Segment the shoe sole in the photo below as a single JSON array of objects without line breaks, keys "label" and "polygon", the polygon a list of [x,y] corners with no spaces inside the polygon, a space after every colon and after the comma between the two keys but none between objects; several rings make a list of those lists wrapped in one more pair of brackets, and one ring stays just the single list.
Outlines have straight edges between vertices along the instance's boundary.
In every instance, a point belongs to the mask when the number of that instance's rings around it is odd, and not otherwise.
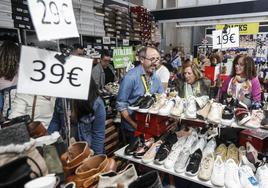
[{"label": "shoe sole", "polygon": [[180,169],[176,168],[175,171],[175,172],[180,173],[178,174],[185,172],[186,170],[186,166],[183,168],[178,168]]},{"label": "shoe sole", "polygon": [[234,119],[228,120],[230,119],[222,119],[221,122],[222,125],[227,126],[231,126],[232,122],[233,124]]},{"label": "shoe sole", "polygon": [[240,125],[242,125],[249,121],[251,118],[252,117],[248,116],[247,117],[242,119],[242,120],[237,123]]},{"label": "shoe sole", "polygon": [[148,113],[149,109],[139,109],[138,112],[143,113]]},{"label": "shoe sole", "polygon": [[171,114],[169,113],[158,113],[158,115],[165,116],[167,116]]},{"label": "shoe sole", "polygon": [[193,174],[194,173],[188,172],[186,170],[185,174],[189,176],[196,176],[199,172],[200,168],[199,167],[197,172]]},{"label": "shoe sole", "polygon": [[134,107],[128,106],[128,109],[133,110],[138,110],[140,108],[138,107]]},{"label": "shoe sole", "polygon": [[143,159],[142,157],[142,162],[146,164],[147,164],[154,161],[154,158],[150,159]]},{"label": "shoe sole", "polygon": [[165,159],[162,161],[154,160],[154,163],[160,165],[164,164],[164,163],[166,159]]},{"label": "shoe sole", "polygon": [[149,109],[148,113],[153,114],[158,114],[158,111],[150,111]]}]

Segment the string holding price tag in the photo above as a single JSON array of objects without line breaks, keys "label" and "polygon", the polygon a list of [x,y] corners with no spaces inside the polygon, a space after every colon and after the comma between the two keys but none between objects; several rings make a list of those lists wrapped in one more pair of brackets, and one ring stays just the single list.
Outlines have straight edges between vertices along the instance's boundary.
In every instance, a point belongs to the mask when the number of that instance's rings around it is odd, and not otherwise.
[{"label": "string holding price tag", "polygon": [[235,47],[239,47],[239,28],[237,27],[235,28],[228,28],[226,31],[226,33],[223,33],[222,30],[217,30],[213,31],[213,49],[231,48]]},{"label": "string holding price tag", "polygon": [[28,0],[28,4],[32,19],[34,25],[37,32],[38,39],[41,41],[44,40],[51,40],[65,38],[75,37],[79,37],[77,29],[71,0]]},{"label": "string holding price tag", "polygon": [[22,46],[21,56],[20,61],[19,76],[18,85],[18,93],[25,93],[30,94],[51,96],[67,98],[87,99],[88,93],[91,74],[92,63],[91,59],[74,56],[69,56],[64,65],[60,63],[55,57],[56,52],[53,52],[25,46]]}]

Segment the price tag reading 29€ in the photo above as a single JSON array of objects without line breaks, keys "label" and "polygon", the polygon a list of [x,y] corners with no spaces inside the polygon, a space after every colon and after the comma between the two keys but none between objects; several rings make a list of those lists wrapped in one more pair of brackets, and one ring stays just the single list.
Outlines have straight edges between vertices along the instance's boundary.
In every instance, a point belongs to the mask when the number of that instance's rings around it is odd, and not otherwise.
[{"label": "price tag reading 29\u20ac", "polygon": [[212,38],[213,36],[213,49],[229,48],[238,47],[239,47],[239,28],[237,27],[233,28],[228,28],[226,31],[226,33],[223,33],[222,30],[217,30],[213,31]]},{"label": "price tag reading 29\u20ac", "polygon": [[49,40],[60,39],[64,38],[79,37],[78,31],[76,25],[75,19],[73,11],[72,0],[28,0],[28,4],[31,15],[32,20],[36,30],[39,41]]},{"label": "price tag reading 29\u20ac", "polygon": [[92,65],[92,60],[90,59],[77,56],[69,56],[66,60],[65,64],[60,63],[55,57],[56,52],[49,51],[26,46],[22,46],[20,61],[19,71],[19,75],[17,91],[19,93],[31,94],[57,97],[79,99],[87,99],[89,90],[89,86],[90,82]]}]

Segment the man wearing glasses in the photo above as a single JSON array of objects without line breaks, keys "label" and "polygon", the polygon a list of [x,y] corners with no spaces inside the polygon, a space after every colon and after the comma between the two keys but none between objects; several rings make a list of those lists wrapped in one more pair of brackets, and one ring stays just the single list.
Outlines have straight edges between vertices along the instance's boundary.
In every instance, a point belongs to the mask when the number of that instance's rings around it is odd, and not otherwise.
[{"label": "man wearing glasses", "polygon": [[92,69],[92,76],[99,89],[102,89],[107,83],[111,82],[115,82],[117,79],[116,74],[115,76],[115,71],[113,67],[110,63],[111,62],[111,58],[110,54],[108,50],[103,50],[101,54],[101,59],[99,63]]},{"label": "man wearing glasses", "polygon": [[121,82],[116,104],[117,109],[121,114],[122,119],[121,122],[121,128],[127,142],[130,143],[134,138],[134,131],[136,130],[137,126],[136,122],[134,121],[135,115],[134,111],[128,109],[128,106],[134,103],[140,97],[146,94],[151,95],[155,93],[163,93],[164,89],[159,78],[155,75],[156,68],[160,61],[160,54],[156,48],[150,47],[143,47],[138,53],[139,59],[141,64],[134,68],[129,71],[123,78]]}]

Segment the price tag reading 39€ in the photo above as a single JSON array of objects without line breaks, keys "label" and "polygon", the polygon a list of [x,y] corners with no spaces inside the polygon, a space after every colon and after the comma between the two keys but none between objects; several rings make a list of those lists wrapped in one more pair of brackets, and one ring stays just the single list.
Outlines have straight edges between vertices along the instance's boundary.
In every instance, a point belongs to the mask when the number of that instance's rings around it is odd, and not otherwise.
[{"label": "price tag reading 39\u20ac", "polygon": [[79,37],[74,15],[73,11],[72,0],[28,0],[28,4],[31,15],[32,20],[36,30],[38,39],[40,41],[49,40],[60,39],[64,38]]},{"label": "price tag reading 39\u20ac", "polygon": [[55,57],[56,52],[49,51],[26,46],[22,46],[20,61],[18,83],[17,92],[20,93],[50,96],[66,98],[81,99],[87,99],[88,97],[89,87],[91,75],[92,64],[92,60],[90,59],[77,56],[69,56],[66,60],[65,64],[60,63]]},{"label": "price tag reading 39\u20ac", "polygon": [[222,49],[228,48],[239,47],[239,28],[237,27],[233,28],[228,28],[226,31],[226,33],[223,33],[222,30],[217,30],[213,31],[212,38],[213,36],[212,42],[213,40],[213,49]]}]

